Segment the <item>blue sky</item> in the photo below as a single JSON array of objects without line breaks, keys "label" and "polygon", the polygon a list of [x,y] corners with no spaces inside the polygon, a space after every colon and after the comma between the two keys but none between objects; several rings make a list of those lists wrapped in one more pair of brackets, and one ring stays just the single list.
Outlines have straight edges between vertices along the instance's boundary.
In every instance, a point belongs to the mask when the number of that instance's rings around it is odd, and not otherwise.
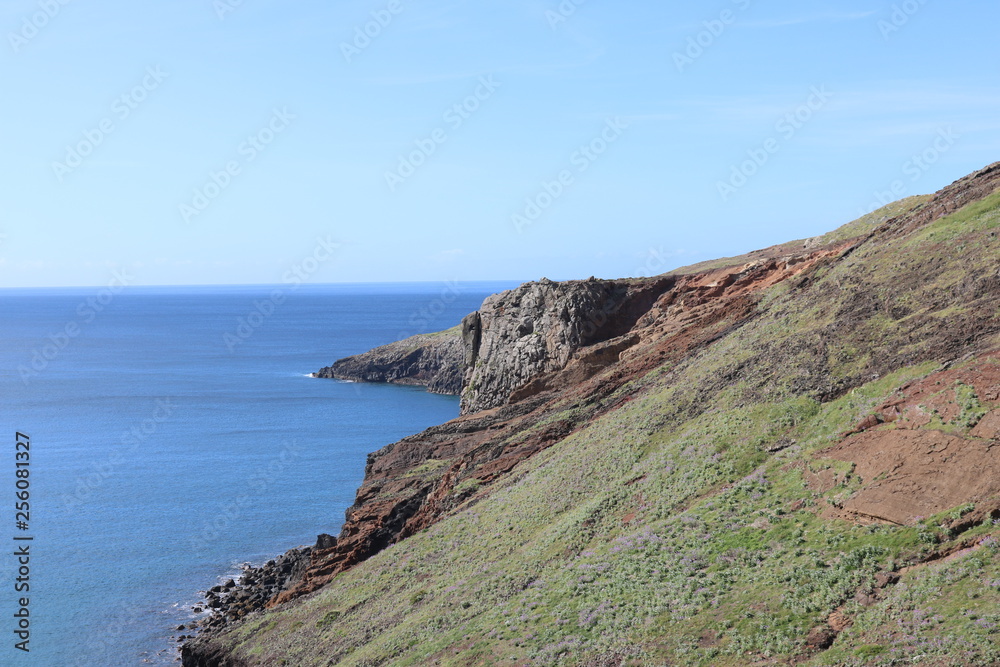
[{"label": "blue sky", "polygon": [[6,0],[0,7],[0,67],[5,97],[0,109],[0,286],[104,285],[122,275],[132,284],[279,283],[295,269],[312,282],[421,281],[610,277],[645,274],[829,231],[883,200],[932,191],[1000,158],[1000,54],[994,46],[1000,6],[988,0],[946,3],[940,0],[807,2],[742,0],[684,3],[584,0],[406,1],[173,0],[169,2]]}]

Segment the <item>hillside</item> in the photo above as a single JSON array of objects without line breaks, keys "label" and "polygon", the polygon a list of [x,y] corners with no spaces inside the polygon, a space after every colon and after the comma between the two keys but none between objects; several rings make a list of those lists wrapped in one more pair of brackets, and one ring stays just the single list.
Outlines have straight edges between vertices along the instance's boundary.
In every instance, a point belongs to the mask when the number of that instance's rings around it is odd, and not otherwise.
[{"label": "hillside", "polygon": [[370,454],[365,479],[341,533],[281,565],[287,576],[264,594],[249,584],[239,598],[261,603],[227,603],[211,631],[183,647],[184,665],[896,665],[1000,665],[1000,446],[1000,163],[926,197],[907,199],[830,234],[642,280],[535,283],[491,298],[463,323],[463,416]]}]

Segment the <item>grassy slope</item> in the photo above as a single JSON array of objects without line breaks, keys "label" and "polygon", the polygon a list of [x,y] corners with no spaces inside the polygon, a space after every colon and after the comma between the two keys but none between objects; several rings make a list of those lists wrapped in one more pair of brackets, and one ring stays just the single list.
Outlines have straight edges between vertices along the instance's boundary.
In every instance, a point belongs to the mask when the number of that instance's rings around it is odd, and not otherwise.
[{"label": "grassy slope", "polygon": [[894,217],[905,213],[930,199],[931,195],[919,195],[906,198],[889,204],[833,231],[818,237],[787,242],[771,248],[755,251],[739,256],[709,260],[670,271],[665,275],[683,275],[738,265],[751,261],[760,254],[775,251],[798,252],[807,247],[817,247],[842,241],[865,235],[879,225]]},{"label": "grassy slope", "polygon": [[[1000,203],[995,195],[985,204],[975,204],[904,239],[907,255],[870,243],[836,265],[822,269],[809,284],[781,284],[766,295],[762,316],[675,367],[660,369],[623,390],[637,397],[527,462],[480,503],[474,498],[462,511],[357,566],[314,595],[235,628],[238,654],[266,664],[311,665],[560,665],[631,664],[743,665],[796,655],[806,634],[878,571],[927,550],[927,526],[867,528],[816,517],[813,494],[789,463],[808,459],[908,380],[936,370],[932,338],[943,314],[960,323],[968,308],[953,297],[967,276],[995,270]],[[894,664],[902,656],[926,655],[924,664],[984,664],[1000,658],[996,640],[1000,556],[988,548],[957,560],[912,570],[891,592],[889,600],[866,610],[848,602],[857,623],[809,665]],[[820,404],[826,380],[855,390]],[[839,494],[857,483],[844,473]],[[913,342],[895,344],[908,331],[916,331]],[[946,257],[944,266],[927,270],[935,257]],[[873,369],[896,370],[872,381]],[[888,314],[899,300],[905,310]],[[837,321],[852,317],[842,332]]]}]

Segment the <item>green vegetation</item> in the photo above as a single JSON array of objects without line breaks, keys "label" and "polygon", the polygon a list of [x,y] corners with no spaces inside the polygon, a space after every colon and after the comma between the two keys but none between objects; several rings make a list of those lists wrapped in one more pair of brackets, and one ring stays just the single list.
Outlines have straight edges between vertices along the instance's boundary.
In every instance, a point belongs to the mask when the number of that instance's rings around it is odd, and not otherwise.
[{"label": "green vegetation", "polygon": [[961,383],[957,383],[955,389],[956,398],[960,409],[959,415],[955,418],[954,423],[958,426],[965,428],[974,428],[989,410],[982,405],[973,387]]},{"label": "green vegetation", "polygon": [[453,336],[460,335],[462,330],[462,325],[457,325],[447,330],[425,334],[420,335],[428,337]]},{"label": "green vegetation", "polygon": [[821,245],[851,239],[869,233],[878,226],[893,218],[907,213],[932,199],[932,195],[917,195],[893,202],[818,238],[818,244]]},{"label": "green vegetation", "polygon": [[982,247],[973,236],[977,233],[992,230],[1000,226],[1000,191],[979,201],[971,203],[958,211],[926,227],[910,237],[907,242],[907,246],[921,245],[931,243],[941,243],[968,251],[975,247]]},{"label": "green vegetation", "polygon": [[[758,316],[682,361],[661,367],[602,398],[616,407],[525,462],[488,489],[470,478],[454,490],[479,493],[449,517],[361,563],[316,593],[229,631],[239,655],[252,655],[265,664],[369,666],[660,665],[723,666],[786,664],[800,656],[806,665],[983,665],[1000,660],[1000,561],[996,537],[1000,531],[990,520],[960,536],[980,545],[927,565],[923,557],[953,538],[940,526],[975,511],[973,505],[957,507],[909,526],[859,525],[823,517],[824,502],[845,500],[862,485],[851,464],[825,457],[822,452],[907,383],[940,369],[941,349],[952,340],[944,325],[984,318],[975,290],[962,290],[968,276],[995,275],[998,242],[985,234],[996,223],[1000,194],[927,225],[898,246],[867,244],[836,264],[816,270],[809,284],[784,282],[765,295]],[[836,612],[854,621],[827,651],[806,652],[806,637]],[[826,240],[851,238],[927,200],[911,198],[838,230]],[[989,409],[971,387],[956,384],[957,427],[971,428]],[[833,488],[824,493],[810,486],[809,478],[821,473],[832,479]],[[581,406],[569,403],[545,419],[550,422],[575,414]],[[877,581],[899,571],[899,583],[876,592]],[[434,474],[445,462],[430,460],[413,474]],[[929,315],[949,308],[946,321]],[[972,258],[958,248],[981,248]]]},{"label": "green vegetation", "polygon": [[340,611],[335,610],[326,613],[320,620],[316,622],[316,627],[322,629],[331,625],[339,619],[341,615]]},{"label": "green vegetation", "polygon": [[[920,195],[906,198],[889,204],[840,227],[836,230],[812,239],[804,239],[788,242],[777,246],[790,253],[802,251],[805,247],[819,247],[867,235],[875,228],[891,219],[911,211],[931,198],[929,195]],[[687,274],[739,265],[752,260],[752,252],[746,255],[710,260],[670,271],[667,275],[678,275]]]},{"label": "green vegetation", "polygon": [[[814,511],[815,496],[791,462],[832,442],[832,434],[852,424],[912,372],[904,371],[823,406],[802,397],[780,403],[712,411],[689,423],[685,430],[660,429],[641,439],[622,438],[624,425],[646,423],[659,395],[640,400],[527,462],[523,478],[493,491],[489,503],[480,503],[391,548],[338,579],[312,599],[275,613],[277,646],[295,656],[298,664],[326,664],[323,656],[340,655],[337,664],[493,664],[589,664],[597,656],[623,652],[643,664],[738,665],[743,655],[780,656],[798,652],[808,631],[841,605],[868,619],[853,600],[854,592],[871,586],[875,574],[904,562],[921,548],[921,527],[863,527],[823,520]],[[815,664],[894,664],[870,661],[893,655],[898,641],[856,633],[859,639]],[[299,632],[283,639],[280,627],[311,618],[317,630],[338,629],[336,636]],[[849,486],[851,464],[826,460],[813,467],[831,466]],[[991,655],[986,633],[979,642],[962,634],[979,656]],[[798,443],[774,456],[763,451],[782,438]],[[247,638],[245,647],[260,647],[266,629]],[[382,626],[374,642],[367,639],[367,626]],[[622,482],[644,473],[644,481],[630,486]],[[349,613],[324,611],[334,602]],[[987,562],[998,579],[1000,560]],[[999,601],[994,587],[982,602]],[[904,580],[918,582],[924,574],[915,572]],[[868,623],[876,629],[888,621]]]},{"label": "green vegetation", "polygon": [[407,476],[423,476],[440,471],[443,468],[447,466],[449,462],[445,460],[433,459],[428,459],[427,461],[409,470]]},{"label": "green vegetation", "polygon": [[458,495],[475,493],[480,488],[481,484],[480,480],[474,478],[470,478],[459,483],[453,490],[454,494]]},{"label": "green vegetation", "polygon": [[[1000,559],[981,550],[960,559],[937,565],[930,565],[904,579],[891,589],[883,603],[862,611],[832,649],[814,663],[818,665],[842,666],[913,664],[922,661],[928,664],[988,665],[1000,660],[1000,644],[997,639],[1000,617],[997,604],[1000,585]],[[870,646],[877,646],[883,650],[875,652]]]}]

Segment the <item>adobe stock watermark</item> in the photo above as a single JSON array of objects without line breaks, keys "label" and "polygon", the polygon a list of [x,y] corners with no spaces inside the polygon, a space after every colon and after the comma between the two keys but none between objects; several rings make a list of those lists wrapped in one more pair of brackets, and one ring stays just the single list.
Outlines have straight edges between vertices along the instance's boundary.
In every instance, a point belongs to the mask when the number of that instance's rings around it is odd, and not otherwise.
[{"label": "adobe stock watermark", "polygon": [[[394,171],[385,171],[384,177],[391,192],[395,192],[397,188],[417,172],[449,137],[449,130],[443,127],[437,127],[426,138],[414,140],[415,148],[408,155],[400,155],[397,167]],[[458,130],[481,108],[482,104],[491,98],[501,84],[495,81],[492,74],[480,77],[478,84],[473,93],[447,109],[442,115],[442,119],[452,131]]]},{"label": "adobe stock watermark", "polygon": [[92,463],[88,471],[77,476],[75,487],[72,493],[62,494],[63,508],[68,512],[90,501],[96,491],[126,463],[130,457],[158,431],[161,425],[172,418],[177,407],[169,397],[156,400],[151,416],[121,433],[118,448],[99,461]]},{"label": "adobe stock watermark", "polygon": [[353,40],[349,42],[341,42],[340,49],[346,61],[350,64],[355,57],[362,54],[371,45],[405,8],[400,0],[389,0],[385,7],[371,12],[372,20],[355,27]]},{"label": "adobe stock watermark", "polygon": [[526,198],[524,208],[511,216],[511,221],[517,233],[521,234],[528,227],[536,223],[544,213],[576,183],[576,174],[583,174],[619,140],[629,126],[616,116],[614,119],[608,119],[599,135],[586,144],[580,146],[570,157],[570,168],[560,170],[552,181],[543,180],[539,192]]},{"label": "adobe stock watermark", "polygon": [[68,321],[61,329],[50,334],[42,345],[33,349],[30,363],[18,365],[18,374],[25,385],[46,370],[51,362],[55,360],[70,344],[76,338],[80,336],[85,326],[93,322],[114,300],[128,285],[134,282],[135,278],[124,269],[113,271],[112,278],[106,286],[93,295],[80,302],[75,310],[76,318]]},{"label": "adobe stock watermark", "polygon": [[701,30],[697,33],[688,37],[686,46],[681,51],[674,51],[672,57],[678,72],[682,73],[704,55],[738,19],[739,12],[743,12],[750,8],[752,0],[731,0],[736,7],[736,11],[728,8],[721,11],[716,18],[703,21]]},{"label": "adobe stock watermark", "polygon": [[683,255],[684,251],[677,250],[673,251],[665,251],[662,245],[656,248],[650,247],[645,254],[645,261],[635,271],[634,276],[643,278],[652,277],[662,274],[668,270],[668,258]]},{"label": "adobe stock watermark", "polygon": [[16,54],[33,39],[61,13],[63,7],[69,4],[73,0],[38,0],[39,10],[34,12],[30,15],[22,18],[20,30],[8,32],[8,39],[13,51]]},{"label": "adobe stock watermark", "polygon": [[60,183],[71,173],[81,166],[84,162],[117,128],[116,122],[124,122],[169,76],[157,65],[147,67],[144,78],[138,84],[115,99],[110,107],[110,115],[98,122],[96,126],[83,131],[82,138],[75,143],[66,145],[65,155],[62,162],[53,160],[52,166],[53,172]]},{"label": "adobe stock watermark", "polygon": [[219,510],[215,516],[209,520],[204,521],[201,531],[189,540],[190,547],[198,554],[202,554],[209,545],[222,537],[228,531],[232,529],[235,522],[246,515],[251,507],[262,499],[277,481],[286,474],[288,468],[302,456],[303,448],[294,441],[283,441],[281,452],[265,465],[261,465],[252,472],[245,481],[246,490],[228,502],[219,503]]},{"label": "adobe stock watermark", "polygon": [[768,138],[760,145],[747,151],[747,159],[738,164],[732,165],[730,177],[726,181],[717,181],[717,190],[723,202],[727,202],[738,190],[742,188],[769,162],[771,158],[781,150],[782,146],[793,139],[796,135],[829,101],[835,95],[826,89],[826,85],[812,86],[810,94],[805,102],[786,114],[774,124],[776,135]]},{"label": "adobe stock watermark", "polygon": [[462,293],[461,284],[457,281],[451,280],[445,282],[439,294],[433,298],[425,305],[411,313],[407,323],[410,329],[399,333],[396,340],[404,340],[418,334],[432,333],[438,328],[433,324],[440,319],[447,309]]},{"label": "adobe stock watermark", "polygon": [[325,264],[342,245],[331,240],[330,236],[317,238],[317,243],[312,252],[300,261],[294,264],[282,275],[282,284],[290,286],[286,289],[274,289],[264,300],[254,300],[252,308],[246,316],[237,318],[235,330],[223,334],[223,343],[232,355],[240,345],[250,339],[255,334],[286,300],[288,291],[295,291],[311,278]]},{"label": "adobe stock watermark", "polygon": [[224,21],[228,15],[234,12],[244,5],[244,0],[213,0],[212,5],[217,17],[220,21]]},{"label": "adobe stock watermark", "polygon": [[545,16],[552,30],[556,30],[560,24],[564,23],[574,16],[579,8],[587,2],[587,0],[562,0],[555,10],[546,10]]},{"label": "adobe stock watermark", "polygon": [[280,135],[288,129],[298,117],[284,108],[274,109],[271,118],[256,132],[248,136],[236,149],[237,157],[230,160],[218,171],[211,170],[204,184],[195,188],[191,200],[179,205],[179,212],[183,221],[188,224],[203,212],[232,185],[234,179],[241,174],[245,166],[256,160],[276,139]]},{"label": "adobe stock watermark", "polygon": [[881,18],[877,23],[878,28],[884,40],[889,42],[890,36],[904,28],[918,12],[927,4],[928,0],[907,0],[897,4],[893,4],[889,18]]},{"label": "adobe stock watermark", "polygon": [[[931,144],[921,152],[913,155],[904,162],[901,167],[902,175],[908,177],[909,183],[916,183],[948,152],[952,149],[961,137],[951,125],[946,128],[940,128]],[[866,215],[904,197],[908,189],[907,182],[902,179],[894,179],[885,190],[878,190],[873,193],[873,199],[868,206],[859,210],[859,217]]]}]

